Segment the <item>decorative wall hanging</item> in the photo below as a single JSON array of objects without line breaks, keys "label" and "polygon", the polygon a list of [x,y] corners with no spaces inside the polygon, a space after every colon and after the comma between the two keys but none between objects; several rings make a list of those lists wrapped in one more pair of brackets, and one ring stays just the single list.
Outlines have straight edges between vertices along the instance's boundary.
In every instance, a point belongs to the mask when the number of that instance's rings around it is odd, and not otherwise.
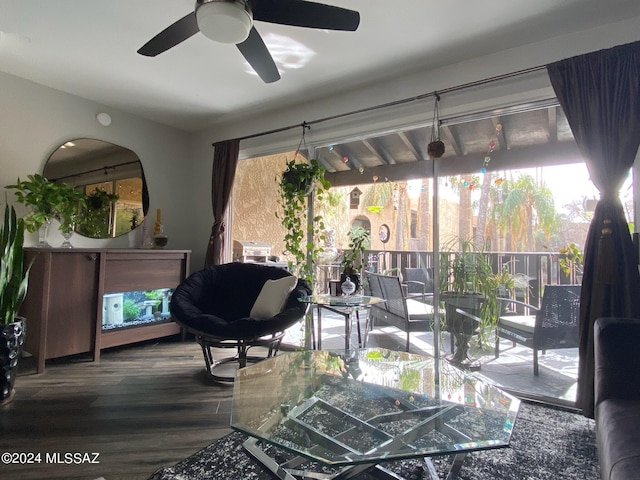
[{"label": "decorative wall hanging", "polygon": [[362,191],[356,187],[350,192],[350,209],[356,209],[359,207],[360,201],[360,197],[362,193]]}]

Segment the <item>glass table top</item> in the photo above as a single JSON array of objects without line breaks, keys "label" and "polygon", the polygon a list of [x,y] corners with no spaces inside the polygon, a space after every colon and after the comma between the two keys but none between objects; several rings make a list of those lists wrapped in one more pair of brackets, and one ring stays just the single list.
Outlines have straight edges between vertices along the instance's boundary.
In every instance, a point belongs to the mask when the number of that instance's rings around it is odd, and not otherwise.
[{"label": "glass table top", "polygon": [[302,456],[328,465],[347,466],[407,458],[453,454],[508,446],[520,403],[517,399],[488,383],[435,358],[377,348],[350,351],[301,351],[285,353],[238,370],[234,385],[231,427],[263,441]]},{"label": "glass table top", "polygon": [[362,295],[338,296],[333,296],[326,294],[320,294],[318,295],[314,295],[301,297],[297,300],[301,302],[329,306],[357,306],[362,307],[385,302],[385,299],[378,297]]}]

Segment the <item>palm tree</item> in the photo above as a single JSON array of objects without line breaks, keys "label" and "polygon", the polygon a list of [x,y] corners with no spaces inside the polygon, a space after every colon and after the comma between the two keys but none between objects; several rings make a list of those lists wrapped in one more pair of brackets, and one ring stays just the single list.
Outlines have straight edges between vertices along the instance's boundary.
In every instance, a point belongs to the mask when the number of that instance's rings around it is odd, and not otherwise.
[{"label": "palm tree", "polygon": [[556,221],[557,217],[552,192],[544,183],[539,184],[530,174],[520,174],[516,180],[504,180],[501,185],[502,191],[502,203],[495,203],[495,217],[501,230],[507,232],[508,243],[507,248],[516,251],[532,251],[534,247],[534,229],[543,231],[548,239],[557,225]]}]

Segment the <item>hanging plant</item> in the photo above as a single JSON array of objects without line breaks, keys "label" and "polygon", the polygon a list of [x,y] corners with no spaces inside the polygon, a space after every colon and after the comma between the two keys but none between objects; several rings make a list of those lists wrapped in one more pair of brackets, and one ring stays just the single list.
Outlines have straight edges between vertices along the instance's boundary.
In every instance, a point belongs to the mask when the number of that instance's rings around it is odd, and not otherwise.
[{"label": "hanging plant", "polygon": [[[330,187],[330,183],[324,178],[325,170],[314,158],[307,163],[296,163],[295,158],[287,163],[287,168],[281,176],[278,185],[280,212],[276,211],[276,216],[281,222],[287,232],[284,239],[285,243],[285,252],[294,258],[289,263],[289,271],[306,280],[313,286],[313,266],[308,264],[306,255],[310,255],[312,262],[317,262],[318,254],[323,251],[322,244],[324,237],[323,233],[325,226],[321,215],[315,215],[308,231],[307,222],[308,207],[307,200],[313,194],[320,202],[324,194]],[[306,240],[310,237],[311,241]]]},{"label": "hanging plant", "polygon": [[85,208],[78,223],[77,228],[79,233],[90,238],[102,238],[110,235],[111,219],[111,213],[114,205],[119,198],[117,194],[109,193],[102,189],[96,188],[87,196]]},{"label": "hanging plant", "polygon": [[439,128],[440,124],[439,113],[439,106],[440,96],[435,92],[435,101],[432,125],[431,140],[427,147],[427,152],[430,158],[433,159],[441,158],[445,152],[445,147],[444,142],[441,141],[439,135]]}]

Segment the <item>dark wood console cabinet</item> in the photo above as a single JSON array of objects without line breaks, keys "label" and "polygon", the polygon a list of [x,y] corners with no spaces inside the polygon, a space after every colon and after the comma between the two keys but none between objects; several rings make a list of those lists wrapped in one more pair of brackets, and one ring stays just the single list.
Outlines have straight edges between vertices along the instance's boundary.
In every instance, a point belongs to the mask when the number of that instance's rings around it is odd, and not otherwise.
[{"label": "dark wood console cabinet", "polygon": [[102,332],[103,295],[127,291],[175,288],[188,274],[190,251],[180,250],[128,249],[50,249],[26,248],[27,262],[35,258],[30,274],[28,293],[20,312],[27,320],[27,330],[25,350],[35,357],[37,362],[37,373],[44,373],[45,360],[69,355],[91,352],[95,361],[99,359],[100,349],[178,334],[181,330],[174,322],[151,324]]}]

